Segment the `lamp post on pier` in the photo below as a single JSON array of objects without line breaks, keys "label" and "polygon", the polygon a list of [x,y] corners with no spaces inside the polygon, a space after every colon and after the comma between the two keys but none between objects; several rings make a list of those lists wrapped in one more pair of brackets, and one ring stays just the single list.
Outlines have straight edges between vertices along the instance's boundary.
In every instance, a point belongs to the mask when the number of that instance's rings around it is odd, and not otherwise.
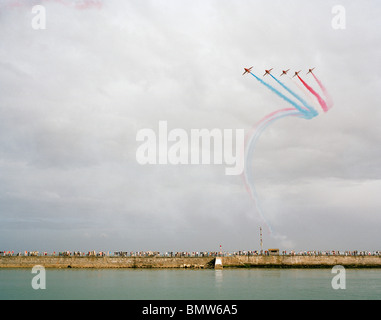
[{"label": "lamp post on pier", "polygon": [[261,252],[261,256],[263,253],[263,247],[262,232],[262,227],[260,227],[260,242]]}]

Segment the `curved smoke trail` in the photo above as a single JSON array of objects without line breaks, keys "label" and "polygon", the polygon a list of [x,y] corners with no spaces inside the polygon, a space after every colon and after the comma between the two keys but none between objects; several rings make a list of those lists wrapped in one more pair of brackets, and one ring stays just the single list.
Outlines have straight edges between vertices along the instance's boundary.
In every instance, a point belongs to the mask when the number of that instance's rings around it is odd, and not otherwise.
[{"label": "curved smoke trail", "polygon": [[[245,154],[245,161],[244,174],[246,187],[253,200],[255,203],[257,210],[271,233],[272,233],[272,228],[264,216],[255,188],[252,169],[247,165],[252,157],[255,150],[256,143],[263,131],[271,124],[277,120],[290,116],[295,116],[306,119],[311,119],[317,116],[318,112],[302,98],[271,74],[269,75],[289,93],[303,104],[303,106],[301,106],[284,95],[272,86],[261,79],[251,72],[250,73],[251,75],[273,92],[292,105],[294,108],[284,108],[271,113],[263,118],[254,128],[252,133],[246,143]],[[323,99],[306,83],[298,76],[298,77],[303,84],[317,99],[324,112],[328,111],[329,107]],[[328,93],[320,81],[314,76],[319,85],[326,96],[329,97]]]},{"label": "curved smoke trail", "polygon": [[256,143],[260,136],[267,127],[271,124],[277,120],[281,119],[288,116],[298,116],[304,118],[304,114],[294,108],[284,108],[276,111],[270,114],[265,117],[255,126],[254,133],[250,135],[245,153],[245,163],[244,172],[246,187],[253,200],[258,211],[262,219],[265,223],[271,234],[272,233],[272,229],[270,225],[264,216],[263,211],[260,205],[254,184],[253,173],[251,169],[246,165],[252,157],[255,150]]}]

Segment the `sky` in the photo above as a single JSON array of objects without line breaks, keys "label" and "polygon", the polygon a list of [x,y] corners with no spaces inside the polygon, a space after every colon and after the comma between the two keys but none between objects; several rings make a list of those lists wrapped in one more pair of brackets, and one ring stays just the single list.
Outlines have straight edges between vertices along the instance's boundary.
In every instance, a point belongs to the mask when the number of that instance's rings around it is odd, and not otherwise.
[{"label": "sky", "polygon": [[[76,251],[218,251],[221,245],[223,251],[260,250],[259,227],[263,228],[263,247],[284,250],[381,250],[381,164],[381,111],[377,94],[381,86],[381,4],[376,1],[322,1],[176,0],[97,1],[86,6],[75,0],[6,1],[0,3],[0,250]],[[330,110],[310,120],[288,117],[275,122],[264,131],[257,143],[252,162],[244,164],[252,167],[259,201],[270,230],[256,208],[246,188],[242,175],[226,175],[222,164],[140,165],[135,154],[141,142],[136,140],[137,131],[148,128],[158,133],[158,121],[166,121],[169,129],[244,129],[247,134],[266,114],[290,106],[249,75],[242,76],[243,68],[251,66],[259,77],[271,66],[276,77],[285,69],[300,70],[302,78],[318,91],[318,86],[306,72],[311,67],[328,90],[335,104]],[[338,4],[345,8],[345,29],[333,29],[333,7]],[[37,4],[45,7],[45,29],[35,29],[33,8]],[[284,82],[295,90],[300,90],[290,79]],[[265,80],[275,86],[275,82],[267,76]]]}]

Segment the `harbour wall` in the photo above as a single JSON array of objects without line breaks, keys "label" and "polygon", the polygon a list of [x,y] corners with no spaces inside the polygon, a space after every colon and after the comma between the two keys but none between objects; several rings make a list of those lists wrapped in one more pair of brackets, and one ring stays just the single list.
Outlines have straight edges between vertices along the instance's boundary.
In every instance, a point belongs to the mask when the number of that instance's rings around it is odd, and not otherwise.
[{"label": "harbour wall", "polygon": [[364,268],[369,268],[374,267],[381,268],[381,256],[311,256],[276,255],[272,256],[243,256],[223,257],[223,267],[263,267],[296,268],[317,268],[332,267],[336,265],[341,265],[345,267]]},{"label": "harbour wall", "polygon": [[[215,257],[111,257],[107,256],[103,257],[49,256],[4,256],[0,258],[0,268],[31,268],[37,265],[41,265],[47,268],[96,268],[100,269],[107,268],[180,268],[209,269],[215,267]],[[261,267],[268,268],[328,268],[336,265],[340,265],[350,268],[381,268],[381,256],[280,256],[235,256],[221,257],[223,268],[257,268]]]}]

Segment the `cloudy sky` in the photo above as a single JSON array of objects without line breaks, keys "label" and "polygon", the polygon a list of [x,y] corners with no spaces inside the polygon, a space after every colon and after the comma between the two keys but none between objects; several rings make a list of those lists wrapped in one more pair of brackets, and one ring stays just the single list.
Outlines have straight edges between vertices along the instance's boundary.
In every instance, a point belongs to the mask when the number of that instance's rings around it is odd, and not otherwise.
[{"label": "cloudy sky", "polygon": [[[59,250],[189,251],[218,250],[220,244],[225,251],[259,249],[259,226],[263,227],[264,248],[278,248],[285,250],[381,250],[381,203],[381,108],[377,95],[381,85],[381,5],[375,1],[324,1],[176,0],[97,1],[98,6],[79,7],[80,1],[7,1],[0,4],[0,250]],[[318,91],[317,84],[306,72],[311,66],[327,88],[335,102],[332,109],[310,120],[288,117],[276,122],[266,129],[258,141],[251,164],[262,212],[274,233],[269,232],[247,190],[242,175],[227,176],[223,165],[139,165],[136,159],[136,151],[141,143],[135,140],[139,129],[150,128],[157,132],[159,120],[167,121],[168,129],[244,129],[246,134],[267,114],[289,105],[250,76],[242,77],[243,67],[250,67],[260,77],[267,68],[273,67],[276,77],[283,69],[300,70],[303,78]],[[332,27],[332,8],[338,3],[345,8],[346,28],[337,30]],[[42,4],[46,11],[46,29],[33,29],[33,4]],[[290,79],[284,80],[292,89],[299,90]]]}]

